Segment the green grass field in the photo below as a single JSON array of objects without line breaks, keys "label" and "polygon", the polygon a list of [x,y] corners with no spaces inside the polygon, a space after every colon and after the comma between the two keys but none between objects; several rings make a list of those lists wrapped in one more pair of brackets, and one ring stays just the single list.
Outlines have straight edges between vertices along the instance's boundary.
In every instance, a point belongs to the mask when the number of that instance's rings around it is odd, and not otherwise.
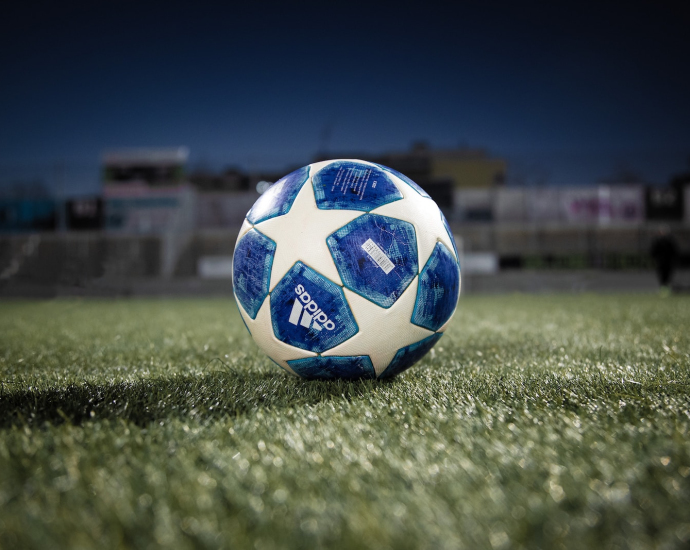
[{"label": "green grass field", "polygon": [[167,300],[0,302],[0,548],[315,548],[672,548],[690,545],[690,299],[649,296],[531,296],[463,297],[454,323],[432,353],[405,374],[390,382],[308,382],[289,376],[265,358],[250,339],[231,300]]}]

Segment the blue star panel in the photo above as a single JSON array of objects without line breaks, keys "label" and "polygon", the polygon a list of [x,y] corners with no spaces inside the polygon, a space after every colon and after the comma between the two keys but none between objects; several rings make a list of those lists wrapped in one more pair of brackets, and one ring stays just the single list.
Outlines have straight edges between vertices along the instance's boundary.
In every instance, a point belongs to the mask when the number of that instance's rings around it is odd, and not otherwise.
[{"label": "blue star panel", "polygon": [[247,215],[247,218],[250,223],[255,224],[287,213],[290,209],[296,197],[309,175],[309,165],[294,171],[276,182],[264,193],[259,198],[255,203]]},{"label": "blue star panel", "polygon": [[420,195],[427,198],[431,198],[418,184],[408,177],[394,169],[381,165],[376,164],[381,168],[386,171],[393,174],[406,183],[416,191]]},{"label": "blue star panel", "polygon": [[236,247],[233,258],[233,284],[236,297],[251,318],[255,319],[269,289],[270,276],[276,245],[274,241],[252,228],[241,238]]},{"label": "blue star panel", "polygon": [[411,320],[415,324],[433,331],[438,330],[450,318],[456,307],[459,294],[460,273],[454,257],[445,245],[439,242],[434,249],[429,259],[420,274],[416,300]]},{"label": "blue star panel", "polygon": [[326,357],[320,356],[288,361],[289,366],[300,376],[309,379],[356,379],[367,378],[371,379],[376,378],[376,374],[369,356],[332,356]]},{"label": "blue star panel", "polygon": [[281,341],[299,348],[319,353],[327,350],[343,342],[358,332],[358,327],[340,286],[327,279],[301,262],[297,262],[285,276],[278,283],[271,294],[270,301],[272,323],[275,336]]},{"label": "blue star panel", "polygon": [[382,307],[387,308],[393,304],[418,273],[417,249],[415,231],[411,223],[394,218],[371,214],[366,214],[357,218],[328,237],[327,242],[337,268],[345,286]]},{"label": "blue star panel", "polygon": [[389,365],[379,377],[381,379],[394,377],[407,369],[422,358],[436,343],[441,337],[443,333],[436,333],[420,341],[403,348],[398,351]]},{"label": "blue star panel", "polygon": [[344,209],[364,211],[369,211],[386,204],[403,198],[401,193],[385,172],[375,166],[349,161],[338,161],[326,166],[322,169],[312,178],[314,191],[318,208],[323,209]]}]

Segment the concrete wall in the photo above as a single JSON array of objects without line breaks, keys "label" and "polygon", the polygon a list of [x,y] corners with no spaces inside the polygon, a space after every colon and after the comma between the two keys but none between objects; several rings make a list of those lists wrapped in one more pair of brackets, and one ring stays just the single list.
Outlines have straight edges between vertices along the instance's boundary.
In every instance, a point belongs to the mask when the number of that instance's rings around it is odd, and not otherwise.
[{"label": "concrete wall", "polygon": [[239,227],[247,213],[259,197],[256,192],[234,193],[209,192],[197,194],[197,226],[200,230]]},{"label": "concrete wall", "polygon": [[161,275],[162,259],[162,242],[159,236],[123,236],[94,232],[90,233],[52,233],[17,236],[3,236],[0,240],[0,284],[47,285],[86,285],[95,280],[106,281],[117,281],[124,278],[139,277],[157,277]]},{"label": "concrete wall", "polygon": [[[197,277],[198,259],[208,256],[232,256],[237,236],[237,231],[221,230],[206,230],[193,233],[181,244],[172,259],[166,256],[166,236],[142,235],[117,235],[103,232],[53,233],[0,237],[0,285],[5,295],[12,294],[11,289],[22,285],[47,287],[67,286],[88,288],[94,286],[120,288],[125,280],[178,280]],[[593,226],[536,226],[521,224],[509,225],[479,224],[455,225],[452,231],[462,238],[464,252],[492,252],[501,257],[579,257],[588,260],[581,266],[645,267],[651,245],[657,234],[658,225],[597,227]],[[677,223],[670,227],[686,259],[690,254],[690,227]],[[608,255],[628,255],[644,260],[620,265],[604,261]],[[168,262],[173,266],[166,272]]]},{"label": "concrete wall", "polygon": [[[492,251],[500,255],[558,254],[591,254],[599,252],[607,252],[627,254],[647,254],[661,224],[630,225],[622,224],[605,226],[589,225],[569,225],[557,224],[543,225],[521,224],[455,224],[452,224],[454,233],[462,237],[465,251],[474,252]],[[690,254],[690,227],[683,224],[662,224],[669,227],[683,254]]]}]

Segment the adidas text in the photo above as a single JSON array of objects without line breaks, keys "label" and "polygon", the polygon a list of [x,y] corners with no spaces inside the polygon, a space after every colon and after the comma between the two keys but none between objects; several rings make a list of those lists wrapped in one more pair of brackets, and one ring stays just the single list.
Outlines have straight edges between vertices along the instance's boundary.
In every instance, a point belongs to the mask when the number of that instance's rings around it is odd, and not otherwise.
[{"label": "adidas text", "polygon": [[336,326],[319,307],[302,285],[297,285],[294,290],[298,296],[294,302],[289,319],[289,322],[295,325],[299,324],[308,328],[310,327],[320,331],[323,327],[328,330],[333,330]]}]

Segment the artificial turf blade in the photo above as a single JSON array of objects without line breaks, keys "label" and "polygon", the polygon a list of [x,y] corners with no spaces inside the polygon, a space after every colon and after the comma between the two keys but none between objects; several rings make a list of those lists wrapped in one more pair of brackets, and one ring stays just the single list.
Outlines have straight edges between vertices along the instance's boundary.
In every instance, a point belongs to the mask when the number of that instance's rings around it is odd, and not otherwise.
[{"label": "artificial turf blade", "polygon": [[402,376],[387,382],[306,382],[283,372],[256,349],[230,300],[162,300],[7,302],[0,304],[0,548],[208,547],[305,548],[322,546],[352,548],[681,547],[690,543],[690,299],[649,296],[530,296],[462,297],[455,322],[430,354]]}]

